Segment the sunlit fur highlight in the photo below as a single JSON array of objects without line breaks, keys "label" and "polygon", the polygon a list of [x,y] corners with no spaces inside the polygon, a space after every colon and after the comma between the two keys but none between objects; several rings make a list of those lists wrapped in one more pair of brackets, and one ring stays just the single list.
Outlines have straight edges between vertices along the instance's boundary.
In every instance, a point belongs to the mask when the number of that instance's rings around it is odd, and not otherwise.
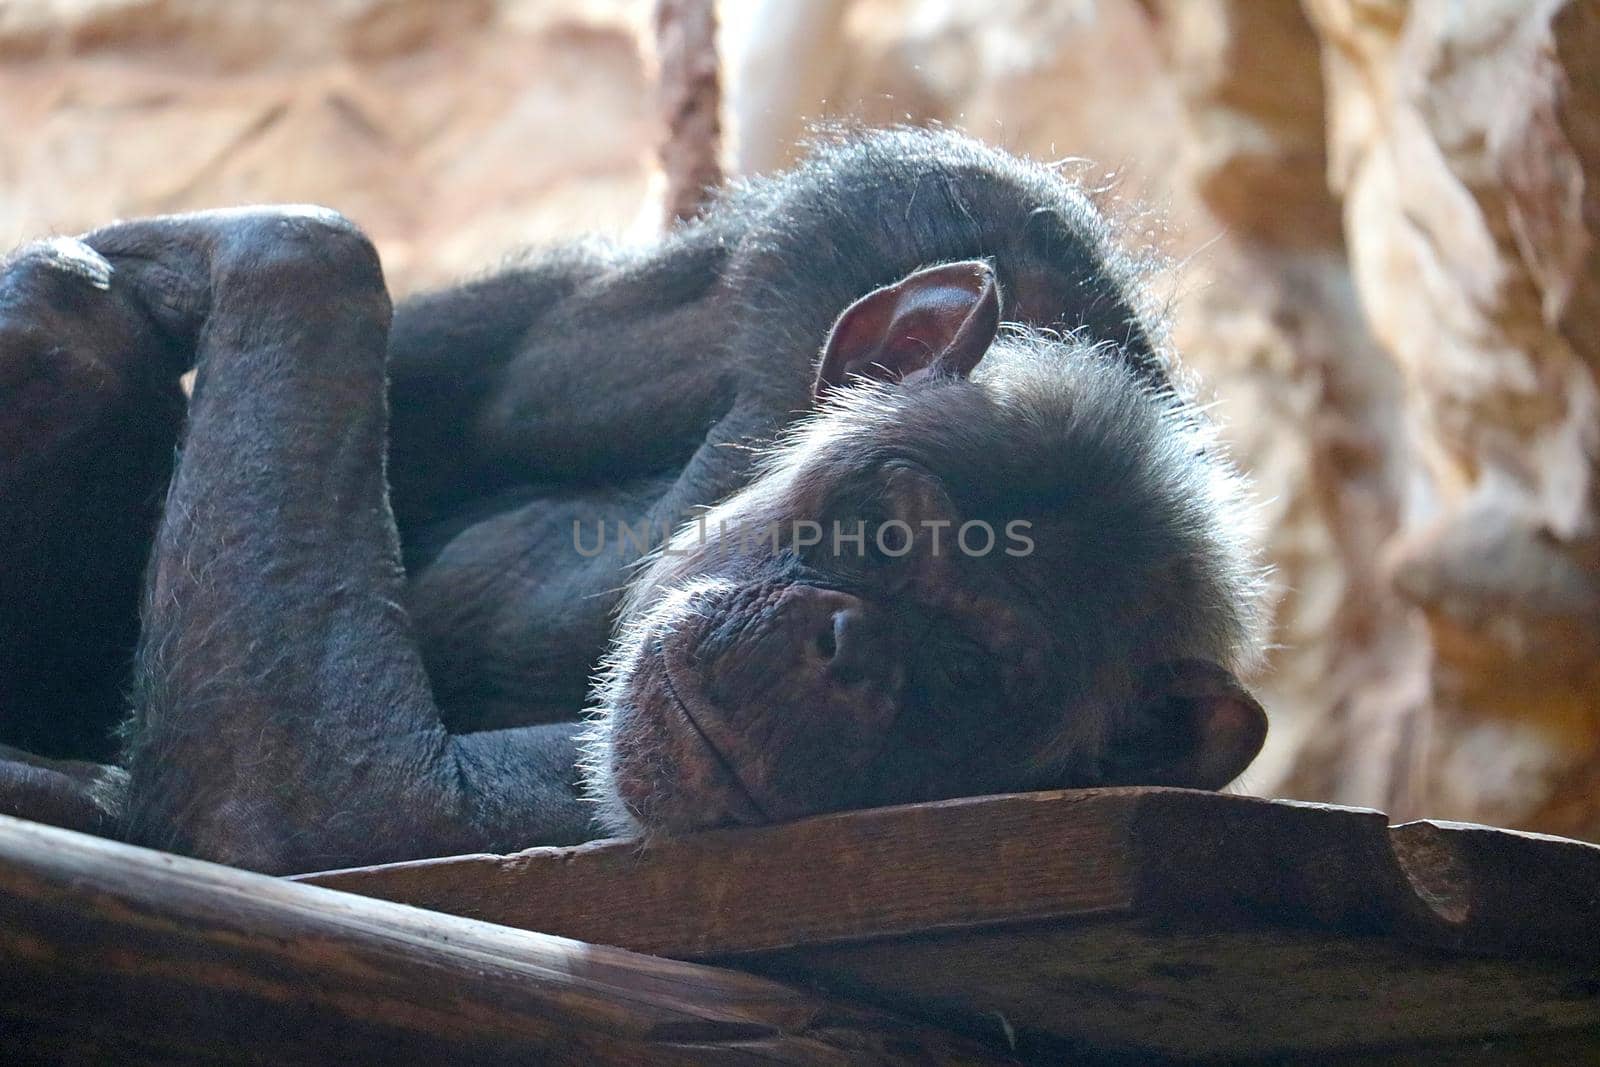
[{"label": "sunlit fur highlight", "polygon": [[[916,458],[955,489],[979,479],[949,464],[979,457],[991,486],[1028,486],[1027,503],[1044,521],[1084,509],[1083,493],[1097,493],[1092,510],[1135,516],[1137,529],[1091,530],[1106,561],[1086,566],[1138,592],[1132,604],[1114,604],[1117,588],[1102,591],[1108,603],[1083,611],[1096,623],[1081,634],[1080,677],[1064,666],[1059,731],[1024,773],[1034,787],[1088,779],[1123,723],[1117,717],[1131,701],[1141,668],[1174,659],[1202,658],[1237,672],[1253,666],[1261,642],[1263,574],[1255,559],[1246,482],[1218,446],[1215,426],[1197,406],[1175,392],[1146,385],[1130,373],[1114,347],[1014,326],[996,342],[970,382],[930,382],[913,387],[864,381],[836,392],[765,451],[748,486],[708,510],[704,524],[685,524],[665,550],[642,562],[620,611],[616,640],[597,676],[584,766],[587,789],[613,830],[636,832],[642,827],[616,802],[609,762],[611,717],[618,712],[631,673],[659,628],[681,624],[701,596],[723,586],[704,569],[716,563],[718,523],[725,519],[780,521],[807,518],[812,484],[833,484],[841,471],[876,469],[893,458]],[[1124,650],[1114,645],[1143,616],[1157,616],[1158,646]],[[1182,580],[1142,580],[1169,560],[1181,564]]]}]

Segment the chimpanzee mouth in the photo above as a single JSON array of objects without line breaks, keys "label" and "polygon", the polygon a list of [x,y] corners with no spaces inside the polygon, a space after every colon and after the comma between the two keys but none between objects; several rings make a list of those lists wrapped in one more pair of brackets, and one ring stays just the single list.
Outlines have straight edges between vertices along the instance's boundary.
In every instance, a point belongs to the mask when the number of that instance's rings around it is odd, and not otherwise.
[{"label": "chimpanzee mouth", "polygon": [[660,666],[663,691],[695,739],[721,771],[736,792],[737,796],[757,818],[753,819],[738,818],[742,822],[771,823],[775,821],[755,796],[754,792],[744,780],[734,762],[711,738],[682,694],[686,691],[692,691],[693,682],[680,678],[681,656],[673,656],[667,647],[666,637],[662,636],[656,641],[655,652]]}]

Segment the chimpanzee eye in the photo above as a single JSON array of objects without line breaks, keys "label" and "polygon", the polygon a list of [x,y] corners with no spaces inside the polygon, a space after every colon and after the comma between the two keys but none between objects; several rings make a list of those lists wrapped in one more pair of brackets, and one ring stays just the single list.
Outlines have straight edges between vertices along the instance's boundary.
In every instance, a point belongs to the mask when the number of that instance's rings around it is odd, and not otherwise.
[{"label": "chimpanzee eye", "polygon": [[[879,534],[887,520],[881,513],[870,510],[851,510],[833,520],[833,528],[829,533],[837,539],[837,556],[844,565],[860,568],[874,568],[888,561],[890,557],[883,552]],[[889,549],[898,550],[898,546],[894,539],[896,531],[890,530],[888,544]]]},{"label": "chimpanzee eye", "polygon": [[889,521],[887,515],[879,512],[868,512],[864,517],[866,537],[866,559],[877,566],[891,561],[903,552],[901,529],[887,525]]}]

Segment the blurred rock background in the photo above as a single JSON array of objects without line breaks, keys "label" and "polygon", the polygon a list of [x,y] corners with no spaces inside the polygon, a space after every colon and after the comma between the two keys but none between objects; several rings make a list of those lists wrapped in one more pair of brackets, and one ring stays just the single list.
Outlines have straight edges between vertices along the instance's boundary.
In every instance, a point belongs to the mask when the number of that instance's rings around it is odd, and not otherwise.
[{"label": "blurred rock background", "polygon": [[[1260,484],[1262,539],[1276,569],[1275,650],[1257,685],[1275,720],[1268,751],[1243,782],[1253,792],[1382,807],[1395,816],[1471,819],[1600,839],[1600,554],[1595,467],[1600,421],[1600,0],[727,0],[721,6],[726,171],[735,175],[782,166],[811,118],[944,123],[1063,166],[1092,184],[1133,245],[1160,247],[1172,265],[1154,284],[1171,305],[1178,348],[1215,397],[1238,455]],[[662,219],[651,0],[0,0],[0,243],[87,228],[115,217],[248,201],[311,200],[340,208],[374,234],[397,292],[481,270],[515,247],[585,231],[647,237]]]}]

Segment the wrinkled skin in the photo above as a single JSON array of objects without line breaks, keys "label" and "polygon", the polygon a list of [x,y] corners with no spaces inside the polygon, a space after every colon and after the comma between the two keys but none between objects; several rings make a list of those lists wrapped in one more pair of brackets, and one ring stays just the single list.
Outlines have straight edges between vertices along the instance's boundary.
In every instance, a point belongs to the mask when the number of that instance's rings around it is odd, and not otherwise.
[{"label": "wrinkled skin", "polygon": [[[950,135],[893,131],[830,148],[792,175],[748,186],[653,249],[576,246],[392,310],[373,247],[346,219],[315,209],[256,209],[121,223],[78,238],[23,246],[0,266],[0,509],[12,550],[0,568],[0,740],[34,752],[0,751],[0,809],[263,870],[283,871],[798,817],[816,811],[985,791],[1121,782],[1222,786],[1258,749],[1265,720],[1232,673],[1251,650],[1255,569],[1238,541],[1235,484],[1138,317],[1135,284],[1085,200],[1052,174]],[[585,552],[574,528],[675,528],[711,504],[712,529],[638,565],[643,546]],[[892,552],[811,543],[792,523],[840,520],[916,531]],[[999,534],[993,553],[938,552],[931,540],[979,520]],[[105,761],[125,691],[132,697],[116,768]],[[721,525],[785,531],[774,539],[722,537]],[[606,665],[581,723],[591,670]],[[177,378],[199,372],[187,406]],[[751,448],[779,443],[759,466]]]}]

